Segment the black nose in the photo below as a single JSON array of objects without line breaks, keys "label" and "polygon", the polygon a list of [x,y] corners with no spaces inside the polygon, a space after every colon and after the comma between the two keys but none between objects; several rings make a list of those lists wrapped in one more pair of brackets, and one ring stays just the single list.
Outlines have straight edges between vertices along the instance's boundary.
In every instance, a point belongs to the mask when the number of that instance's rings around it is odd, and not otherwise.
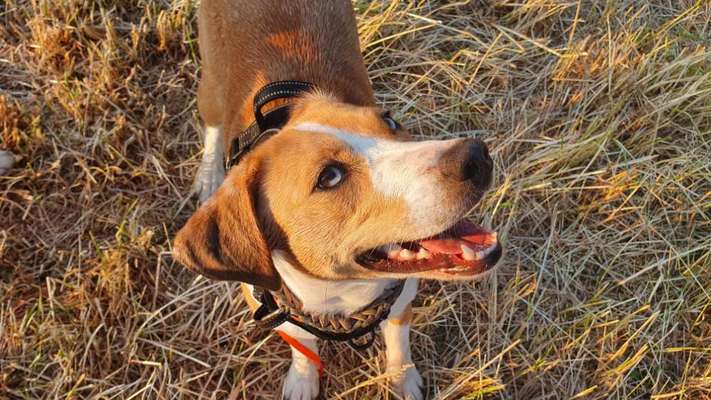
[{"label": "black nose", "polygon": [[469,181],[475,185],[478,189],[486,189],[491,184],[493,163],[485,143],[479,139],[464,139],[455,145],[445,153],[442,159],[443,163],[443,174],[451,178],[461,181]]}]

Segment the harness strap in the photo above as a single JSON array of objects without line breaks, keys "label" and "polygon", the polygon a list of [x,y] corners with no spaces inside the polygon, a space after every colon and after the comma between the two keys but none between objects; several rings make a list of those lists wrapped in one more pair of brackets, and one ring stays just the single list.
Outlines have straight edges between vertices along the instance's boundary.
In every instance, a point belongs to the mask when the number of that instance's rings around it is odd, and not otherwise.
[{"label": "harness strap", "polygon": [[275,81],[264,86],[255,94],[253,102],[253,110],[255,118],[255,122],[234,137],[230,144],[225,166],[227,170],[238,163],[243,155],[247,153],[263,140],[279,131],[277,130],[284,126],[290,117],[291,106],[287,105],[277,107],[263,114],[262,110],[265,105],[274,100],[279,99],[296,97],[315,88],[314,84],[306,82],[291,80]]},{"label": "harness strap", "polygon": [[262,113],[262,108],[269,102],[276,99],[294,97],[314,88],[311,83],[301,81],[291,80],[271,82],[263,87],[255,94],[253,108],[256,122],[261,130],[265,130],[271,127],[266,122],[265,117]]},{"label": "harness strap", "polygon": [[281,330],[277,330],[277,332],[285,342],[305,356],[310,361],[317,367],[320,376],[322,376],[324,371],[324,366],[318,354],[317,354],[296,339]]}]

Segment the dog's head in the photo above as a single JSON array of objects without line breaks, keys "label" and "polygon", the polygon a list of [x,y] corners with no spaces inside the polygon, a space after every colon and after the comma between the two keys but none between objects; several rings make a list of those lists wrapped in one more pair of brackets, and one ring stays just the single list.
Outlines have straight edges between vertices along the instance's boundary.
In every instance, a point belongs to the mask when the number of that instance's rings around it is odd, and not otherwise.
[{"label": "dog's head", "polygon": [[329,280],[418,277],[444,280],[469,279],[486,271],[498,261],[501,251],[495,234],[462,220],[491,183],[492,165],[485,143],[472,139],[413,142],[404,129],[380,109],[344,104],[325,96],[308,96],[296,104],[289,122],[280,132],[257,147],[232,169],[219,190],[195,212],[176,237],[173,253],[177,260],[191,269],[213,278],[242,281],[272,289],[279,288],[280,280],[271,258],[272,250],[284,250],[293,265],[314,276]]}]

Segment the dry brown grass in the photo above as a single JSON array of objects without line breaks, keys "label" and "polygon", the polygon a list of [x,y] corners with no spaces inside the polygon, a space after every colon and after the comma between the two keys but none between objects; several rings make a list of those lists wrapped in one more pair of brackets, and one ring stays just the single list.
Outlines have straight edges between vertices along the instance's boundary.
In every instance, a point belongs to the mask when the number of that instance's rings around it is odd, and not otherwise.
[{"label": "dry brown grass", "polygon": [[[605,1],[504,0],[487,2],[356,3],[363,50],[380,103],[394,110],[411,130],[427,137],[466,135],[484,137],[496,158],[498,186],[471,215],[499,229],[508,249],[506,259],[496,276],[482,285],[424,282],[416,302],[413,341],[414,357],[424,376],[431,399],[701,399],[711,397],[711,4],[705,0]],[[200,279],[174,263],[169,256],[171,237],[195,207],[187,195],[200,154],[194,98],[197,78],[194,0],[156,1],[4,0],[0,5],[0,147],[20,155],[20,161],[0,183],[0,398],[147,398],[272,398],[287,368],[289,348],[273,335],[259,335],[250,329],[247,309],[236,285]],[[361,355],[340,344],[327,344],[321,353],[330,368],[322,386],[329,399],[393,399],[385,384],[379,344]]]}]

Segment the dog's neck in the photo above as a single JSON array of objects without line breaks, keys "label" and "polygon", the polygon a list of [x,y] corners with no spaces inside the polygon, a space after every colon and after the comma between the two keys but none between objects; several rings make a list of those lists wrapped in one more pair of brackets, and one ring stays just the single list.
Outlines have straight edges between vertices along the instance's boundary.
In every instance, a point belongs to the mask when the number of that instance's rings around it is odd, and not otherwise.
[{"label": "dog's neck", "polygon": [[356,312],[374,301],[394,280],[387,279],[369,280],[354,280],[332,281],[319,279],[300,271],[294,266],[290,264],[280,251],[273,251],[272,256],[274,264],[284,284],[300,299],[303,305],[304,311],[315,312],[322,314],[337,314],[348,315]]}]

